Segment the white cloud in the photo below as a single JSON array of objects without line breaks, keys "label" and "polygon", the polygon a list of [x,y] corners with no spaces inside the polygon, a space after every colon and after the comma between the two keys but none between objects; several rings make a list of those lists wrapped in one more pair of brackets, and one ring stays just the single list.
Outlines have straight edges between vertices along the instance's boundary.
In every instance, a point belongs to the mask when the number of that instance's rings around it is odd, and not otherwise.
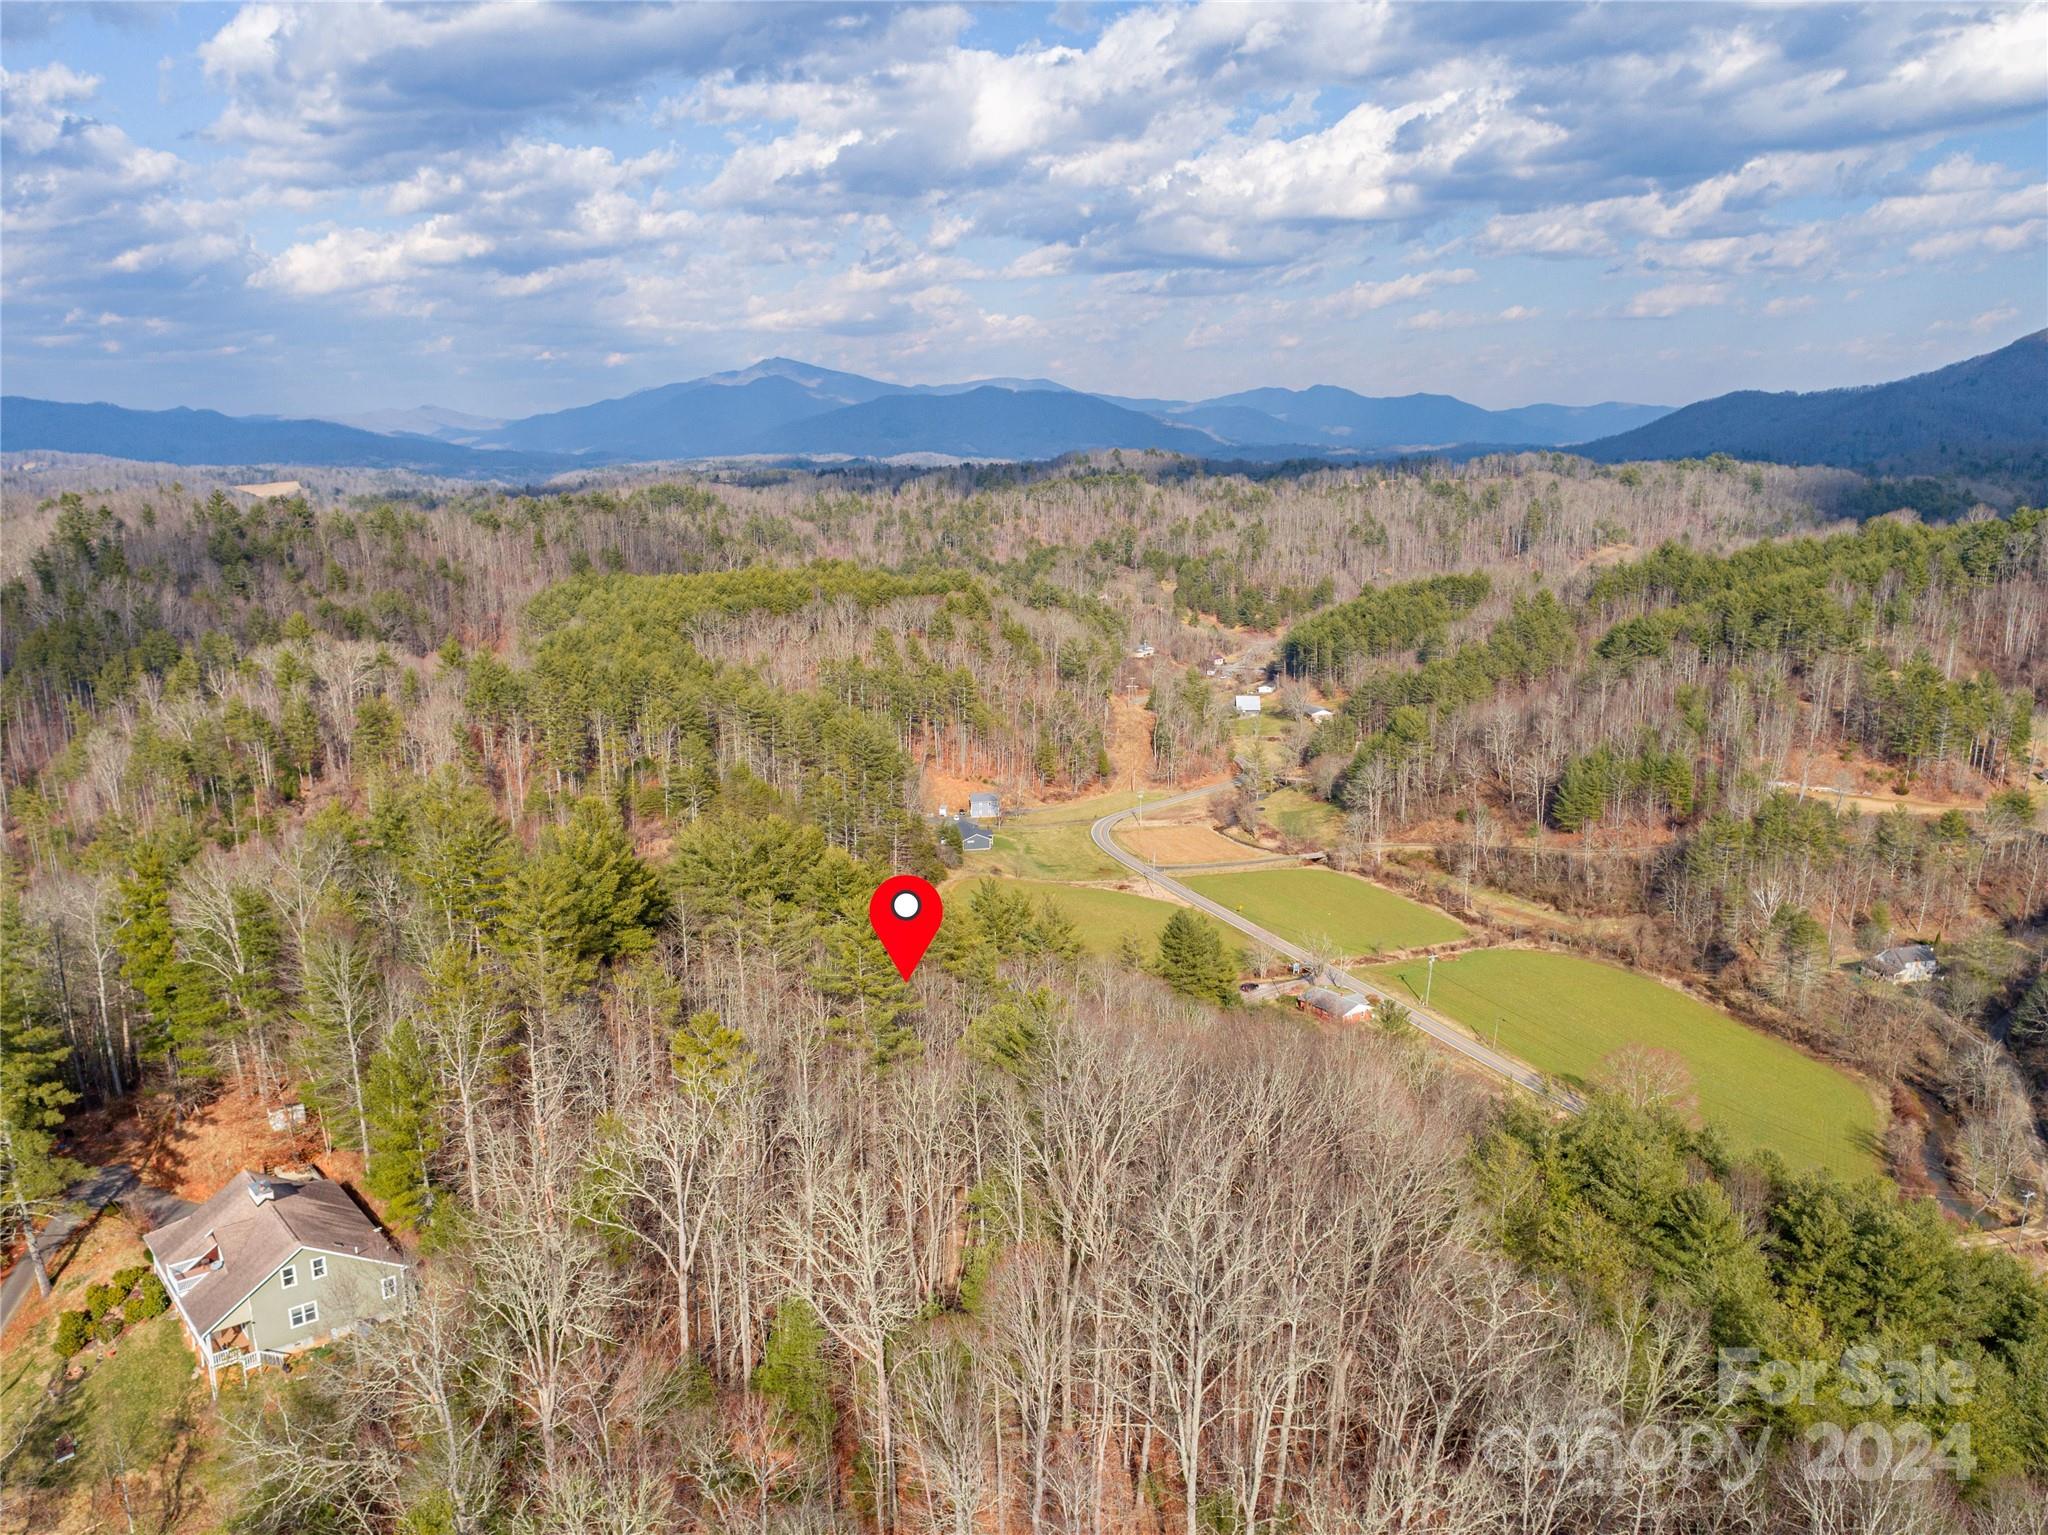
[{"label": "white cloud", "polygon": [[331,230],[316,240],[290,246],[250,280],[255,284],[282,289],[301,296],[325,295],[341,291],[393,285],[433,268],[458,264],[488,252],[491,243],[479,235],[458,231],[448,219],[437,217],[395,235],[361,229]]},{"label": "white cloud", "polygon": [[1723,304],[1732,296],[1728,284],[1713,282],[1678,282],[1659,285],[1636,293],[1620,311],[1630,318],[1669,318],[1686,310]]},{"label": "white cloud", "polygon": [[1353,317],[1394,304],[1419,299],[1442,287],[1470,283],[1479,279],[1476,270],[1468,267],[1410,272],[1386,281],[1356,283],[1330,296],[1317,307],[1328,313]]},{"label": "white cloud", "polygon": [[[95,117],[103,80],[134,77],[91,51],[5,73],[6,319],[23,342],[118,330],[127,367],[216,329],[224,347],[274,353],[274,336],[385,355],[490,356],[556,362],[564,388],[599,368],[675,366],[690,347],[728,363],[771,348],[888,370],[906,358],[949,372],[1071,372],[1139,381],[1179,337],[1248,383],[1267,359],[1366,369],[1367,336],[1396,355],[1448,352],[1493,380],[1553,344],[1567,314],[1670,319],[1729,304],[1777,320],[1830,300],[1817,327],[1851,323],[1855,289],[1969,278],[1958,311],[1983,311],[2048,241],[2048,186],[1990,150],[2013,125],[2042,126],[2048,5],[1954,12],[1895,6],[1813,18],[1793,9],[1142,5],[1003,45],[958,7],[303,6],[265,0],[229,13],[175,75],[176,92],[204,91],[204,134],[175,138],[146,116]],[[72,310],[156,321],[110,328],[62,318]],[[1448,328],[1480,332],[1445,350],[1421,339]],[[1595,280],[1623,284],[1612,301],[1574,291]]]},{"label": "white cloud", "polygon": [[2021,317],[2021,310],[2015,305],[2003,305],[1981,312],[1966,320],[1949,320],[1933,322],[1928,328],[1929,334],[1965,333],[1973,336],[1982,337],[2009,330]]}]

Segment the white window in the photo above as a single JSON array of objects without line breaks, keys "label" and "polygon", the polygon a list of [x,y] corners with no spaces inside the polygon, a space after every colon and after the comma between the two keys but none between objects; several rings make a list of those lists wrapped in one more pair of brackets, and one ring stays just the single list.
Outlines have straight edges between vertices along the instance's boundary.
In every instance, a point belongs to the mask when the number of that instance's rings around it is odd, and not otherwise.
[{"label": "white window", "polygon": [[281,1287],[287,1289],[294,1287],[297,1282],[297,1273],[295,1265],[286,1265],[281,1271]]},{"label": "white window", "polygon": [[395,1299],[398,1293],[399,1285],[399,1278],[395,1275],[386,1275],[381,1278],[380,1289],[382,1299],[387,1300]]},{"label": "white window", "polygon": [[299,1329],[317,1322],[318,1318],[317,1302],[309,1302],[292,1307],[289,1313],[289,1326],[294,1329]]},{"label": "white window", "polygon": [[310,1278],[314,1280],[324,1278],[327,1272],[327,1259],[323,1256],[314,1256],[310,1263]]}]

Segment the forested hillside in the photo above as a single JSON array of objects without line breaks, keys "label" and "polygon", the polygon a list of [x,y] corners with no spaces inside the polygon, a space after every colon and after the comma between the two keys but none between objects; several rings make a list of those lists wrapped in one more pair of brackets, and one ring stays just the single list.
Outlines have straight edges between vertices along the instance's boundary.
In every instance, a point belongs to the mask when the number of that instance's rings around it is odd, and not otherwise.
[{"label": "forested hillside", "polygon": [[[1112,1532],[2026,1530],[2048,1490],[2048,1296],[2026,1220],[2048,1096],[2047,845],[2031,790],[2048,565],[2042,512],[1845,520],[1882,492],[1847,474],[1715,461],[1615,468],[1534,454],[1442,467],[1243,477],[1108,455],[1054,469],[635,480],[533,497],[467,488],[265,501],[171,481],[25,506],[0,599],[6,838],[0,952],[7,1231],[60,1285],[11,1326],[0,1528],[92,1529],[139,1508],[165,1530]],[[1468,951],[1616,960],[1713,1005],[1727,1038],[1797,1052],[1875,1126],[1838,1172],[1703,1112],[1699,1066],[1646,1047],[1551,1071],[1572,1114],[1451,1065],[1389,1001],[1343,1024],[1299,1009],[1300,978],[1102,859],[1087,830],[1100,815],[1202,787],[1201,821],[1148,826],[1196,867],[1243,857],[1359,899],[1365,928],[1421,901],[1441,942],[1304,931],[1307,947],[1347,959],[1427,956],[1446,996]],[[351,1183],[419,1265],[404,1316],[207,1393],[171,1369],[175,1432],[139,1438],[94,1391],[177,1321],[104,1292],[72,1312],[56,1241],[32,1235],[118,1124],[191,1148],[223,1114],[300,1106],[304,1137],[247,1141],[259,1161],[289,1146]],[[867,924],[874,885],[905,870],[943,883],[947,921],[914,980],[901,981]],[[1923,1349],[1969,1380],[1937,1401],[1859,1397],[1850,1361],[1920,1361]],[[1729,1388],[1725,1351],[1834,1369],[1810,1401]],[[1939,947],[1940,977],[1916,989],[1857,976],[1852,961],[1910,937]],[[1883,1476],[1812,1474],[1844,1427],[1884,1447]],[[971,790],[1002,795],[991,848],[969,852],[954,819]],[[1690,1435],[1706,1460],[1639,1452]]]},{"label": "forested hillside", "polygon": [[1741,458],[1838,465],[1898,474],[1999,476],[2038,489],[2048,478],[2048,333],[2036,332],[1998,350],[1935,371],[1880,385],[1805,393],[1742,391],[1695,403],[1641,426],[1586,444],[1582,451],[1605,462],[1724,453]]}]

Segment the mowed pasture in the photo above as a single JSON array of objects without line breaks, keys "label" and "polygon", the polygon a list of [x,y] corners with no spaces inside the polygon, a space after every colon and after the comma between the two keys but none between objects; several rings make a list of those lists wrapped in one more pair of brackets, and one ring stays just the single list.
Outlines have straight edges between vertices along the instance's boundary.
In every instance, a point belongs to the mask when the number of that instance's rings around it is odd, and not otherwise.
[{"label": "mowed pasture", "polygon": [[1467,930],[1452,918],[1353,876],[1319,868],[1293,868],[1194,876],[1182,883],[1297,945],[1334,957],[1369,956],[1463,939]]},{"label": "mowed pasture", "polygon": [[993,825],[993,851],[966,855],[968,873],[999,873],[1027,880],[1078,881],[1113,879],[1123,870],[1094,844],[1089,833],[1093,821],[1102,815],[1135,803],[1135,795],[1123,793],[1098,796],[1065,805],[1007,815]]},{"label": "mowed pasture", "polygon": [[1868,1093],[1854,1078],[1653,979],[1571,954],[1492,948],[1440,959],[1430,984],[1426,959],[1378,967],[1370,976],[1395,994],[1420,1000],[1428,985],[1431,1007],[1547,1073],[1581,1086],[1599,1081],[1615,1053],[1636,1045],[1667,1052],[1684,1061],[1698,1117],[1721,1128],[1737,1150],[1773,1149],[1795,1167],[1822,1166],[1853,1178],[1877,1171],[1878,1115]]},{"label": "mowed pasture", "polygon": [[1166,866],[1221,862],[1233,860],[1249,861],[1272,855],[1251,843],[1232,840],[1207,823],[1153,824],[1139,825],[1129,820],[1116,825],[1113,834],[1120,845],[1153,865]]},{"label": "mowed pasture", "polygon": [[[1126,936],[1138,941],[1148,960],[1155,956],[1159,934],[1178,907],[1173,903],[1114,889],[1022,879],[1003,879],[999,883],[1007,893],[1027,895],[1034,903],[1047,899],[1073,921],[1088,952],[1100,955],[1115,955]],[[965,910],[975,887],[984,881],[972,876],[950,882],[941,892],[949,909]],[[1227,953],[1249,946],[1246,936],[1202,916],[1220,935]]]},{"label": "mowed pasture", "polygon": [[1283,787],[1268,795],[1264,804],[1265,817],[1286,836],[1328,843],[1335,840],[1342,831],[1343,815],[1336,807],[1297,788]]}]

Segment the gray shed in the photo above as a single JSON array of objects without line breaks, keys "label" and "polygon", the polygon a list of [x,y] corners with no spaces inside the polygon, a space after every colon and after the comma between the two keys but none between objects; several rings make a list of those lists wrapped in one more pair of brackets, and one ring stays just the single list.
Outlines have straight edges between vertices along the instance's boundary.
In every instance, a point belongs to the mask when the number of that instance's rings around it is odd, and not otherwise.
[{"label": "gray shed", "polygon": [[1925,944],[1908,944],[1888,948],[1871,955],[1863,963],[1867,973],[1895,984],[1915,982],[1932,978],[1939,970],[1935,949]]}]

